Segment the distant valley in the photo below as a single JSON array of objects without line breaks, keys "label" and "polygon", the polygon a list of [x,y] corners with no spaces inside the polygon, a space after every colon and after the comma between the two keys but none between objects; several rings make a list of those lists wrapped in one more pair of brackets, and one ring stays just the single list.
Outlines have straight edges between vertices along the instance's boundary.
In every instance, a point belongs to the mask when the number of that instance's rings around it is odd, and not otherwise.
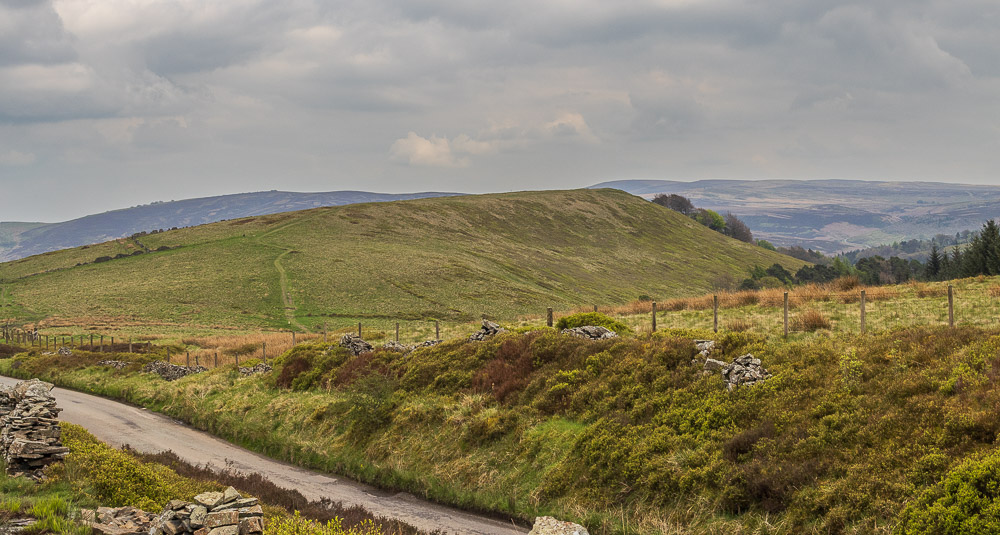
[{"label": "distant valley", "polygon": [[756,238],[763,238],[778,246],[799,245],[829,254],[891,243],[914,238],[931,238],[937,234],[954,234],[961,231],[978,229],[985,220],[1000,216],[1000,186],[918,182],[879,182],[852,180],[705,180],[690,182],[658,180],[626,180],[596,184],[595,188],[613,187],[650,199],[657,193],[678,194],[690,198],[696,206],[719,211],[731,211],[750,226]]}]

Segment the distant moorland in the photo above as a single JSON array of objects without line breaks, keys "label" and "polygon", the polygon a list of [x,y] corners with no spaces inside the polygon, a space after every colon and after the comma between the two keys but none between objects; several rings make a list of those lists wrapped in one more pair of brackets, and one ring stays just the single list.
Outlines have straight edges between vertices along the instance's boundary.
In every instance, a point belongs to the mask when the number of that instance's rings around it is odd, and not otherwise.
[{"label": "distant moorland", "polygon": [[698,207],[732,212],[750,226],[756,238],[765,239],[778,246],[798,245],[830,254],[918,238],[929,239],[939,234],[953,235],[964,230],[976,230],[985,220],[1000,216],[1000,186],[918,182],[879,182],[852,180],[706,180],[690,182],[655,180],[626,180],[596,184],[595,188],[615,188],[648,198],[658,193],[677,194],[690,198]]}]

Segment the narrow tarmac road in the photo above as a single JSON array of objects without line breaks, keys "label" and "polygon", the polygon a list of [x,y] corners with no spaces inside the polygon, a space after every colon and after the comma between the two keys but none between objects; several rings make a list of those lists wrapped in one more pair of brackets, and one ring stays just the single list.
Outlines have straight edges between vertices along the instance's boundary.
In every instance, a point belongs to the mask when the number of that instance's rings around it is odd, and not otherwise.
[{"label": "narrow tarmac road", "polygon": [[[389,493],[346,479],[310,471],[271,459],[229,443],[157,413],[99,397],[55,387],[53,393],[59,407],[63,409],[59,419],[85,427],[100,440],[117,447],[127,444],[139,451],[153,453],[169,449],[186,461],[196,464],[207,464],[218,469],[229,468],[242,472],[257,472],[279,486],[297,490],[311,500],[326,498],[348,505],[359,505],[376,515],[398,519],[426,531],[440,530],[445,533],[510,535],[528,533],[526,529],[507,523],[431,503],[406,493]],[[15,385],[19,380],[0,376],[0,384]]]}]

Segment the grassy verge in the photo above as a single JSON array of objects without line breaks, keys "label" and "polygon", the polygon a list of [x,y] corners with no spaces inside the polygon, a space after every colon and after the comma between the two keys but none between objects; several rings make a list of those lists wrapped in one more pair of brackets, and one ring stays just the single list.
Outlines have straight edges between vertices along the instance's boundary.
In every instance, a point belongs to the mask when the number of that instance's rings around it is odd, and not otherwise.
[{"label": "grassy verge", "polygon": [[[691,339],[712,336],[706,331],[669,331],[594,342],[563,336],[550,329],[506,333],[485,342],[453,341],[405,355],[381,350],[356,357],[316,341],[300,344],[282,356],[271,375],[243,378],[230,365],[169,383],[131,368],[119,371],[93,365],[99,356],[21,356],[0,363],[0,373],[42,377],[70,387],[114,397],[158,410],[267,455],[471,509],[491,511],[526,518],[545,513],[582,522],[595,533],[892,533],[906,505],[925,495],[928,511],[948,489],[931,492],[963,465],[993,451],[1000,424],[995,408],[1000,402],[1000,337],[995,329],[916,327],[864,335],[826,335],[786,341],[750,333],[719,334],[719,358],[728,359],[752,351],[775,376],[760,386],[728,392],[717,375],[703,375]],[[927,517],[919,510],[906,518]]]},{"label": "grassy verge", "polygon": [[271,534],[328,535],[405,535],[417,533],[414,528],[398,522],[377,518],[358,508],[343,508],[339,503],[306,501],[298,492],[279,488],[259,476],[214,471],[184,463],[168,452],[155,455],[141,455],[129,450],[117,450],[99,441],[81,427],[62,422],[63,442],[71,450],[65,461],[46,468],[46,478],[40,484],[23,477],[10,477],[0,470],[0,528],[15,519],[30,518],[36,520],[23,531],[28,534],[57,533],[75,535],[88,535],[92,530],[78,522],[80,508],[133,506],[156,514],[172,499],[191,501],[196,494],[211,490],[222,490],[229,484],[246,494],[260,498],[265,512],[265,532]]}]

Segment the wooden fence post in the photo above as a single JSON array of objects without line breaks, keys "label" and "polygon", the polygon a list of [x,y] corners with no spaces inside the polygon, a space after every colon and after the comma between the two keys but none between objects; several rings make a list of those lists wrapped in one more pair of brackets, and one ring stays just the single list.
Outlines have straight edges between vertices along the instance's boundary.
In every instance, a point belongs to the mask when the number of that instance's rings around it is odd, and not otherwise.
[{"label": "wooden fence post", "polygon": [[552,306],[547,308],[546,325],[549,327],[553,327],[553,310]]},{"label": "wooden fence post", "polygon": [[186,352],[186,356],[185,365],[189,367],[190,367],[190,351]]},{"label": "wooden fence post", "polygon": [[784,292],[783,301],[783,321],[784,337],[788,337],[788,292]]},{"label": "wooden fence post", "polygon": [[200,360],[199,355],[196,355],[195,360],[195,362],[196,366],[200,366]]},{"label": "wooden fence post", "polygon": [[265,363],[267,362],[266,347],[266,342],[262,342],[262,352],[263,362]]},{"label": "wooden fence post", "polygon": [[296,345],[296,340],[295,331],[293,330],[291,334],[292,334],[292,344],[293,346]]},{"label": "wooden fence post", "polygon": [[718,331],[718,294],[713,295],[713,331],[717,333]]},{"label": "wooden fence post", "polygon": [[654,332],[657,330],[656,317],[657,307],[655,301],[653,301],[651,307],[651,312],[652,312],[651,316],[652,332]]},{"label": "wooden fence post", "polygon": [[399,341],[399,324],[397,321],[395,324],[395,342],[398,343]]},{"label": "wooden fence post", "polygon": [[598,311],[598,305],[594,304],[596,305],[593,305],[593,310],[596,314]]},{"label": "wooden fence post", "polygon": [[361,338],[362,336],[362,324],[360,321],[358,324],[358,337]]},{"label": "wooden fence post", "polygon": [[100,335],[100,352],[104,353],[104,335]]},{"label": "wooden fence post", "polygon": [[327,343],[327,324],[325,321],[323,324],[323,335],[324,343]]},{"label": "wooden fence post", "polygon": [[129,347],[129,352],[130,354],[133,353],[133,348],[132,339],[130,336],[128,341]]},{"label": "wooden fence post", "polygon": [[94,336],[92,333],[90,336],[90,351],[92,351],[94,346]]},{"label": "wooden fence post", "polygon": [[166,348],[166,361],[168,364],[171,363],[171,358],[169,348],[170,347]]},{"label": "wooden fence post", "polygon": [[214,354],[214,367],[217,368],[219,364],[218,363],[218,351],[215,351]]},{"label": "wooden fence post", "polygon": [[862,289],[860,292],[860,325],[862,334],[866,333],[866,290]]},{"label": "wooden fence post", "polygon": [[954,321],[953,298],[953,289],[952,285],[948,285],[948,305],[949,327],[954,329]]},{"label": "wooden fence post", "polygon": [[440,340],[439,320],[435,320],[435,340]]}]

